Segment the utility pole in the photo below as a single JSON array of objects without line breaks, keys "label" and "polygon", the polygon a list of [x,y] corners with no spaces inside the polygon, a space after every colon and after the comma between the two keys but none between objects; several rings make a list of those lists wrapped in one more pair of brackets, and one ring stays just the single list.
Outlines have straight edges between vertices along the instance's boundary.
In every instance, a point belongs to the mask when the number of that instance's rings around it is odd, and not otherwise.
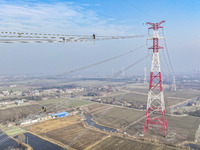
[{"label": "utility pole", "polygon": [[161,73],[160,64],[159,53],[159,49],[163,49],[163,47],[160,47],[159,44],[159,39],[163,39],[163,37],[160,37],[158,34],[158,30],[163,27],[159,25],[163,23],[166,21],[162,21],[158,23],[152,23],[148,22],[145,24],[148,24],[152,26],[148,29],[153,29],[153,36],[147,39],[149,40],[153,40],[153,46],[148,49],[153,49],[151,68],[150,77],[149,88],[147,104],[146,117],[144,127],[143,134],[153,127],[154,126],[156,126],[161,132],[164,136],[166,136],[166,132],[168,129],[168,127],[166,117],[165,105],[163,91]]}]

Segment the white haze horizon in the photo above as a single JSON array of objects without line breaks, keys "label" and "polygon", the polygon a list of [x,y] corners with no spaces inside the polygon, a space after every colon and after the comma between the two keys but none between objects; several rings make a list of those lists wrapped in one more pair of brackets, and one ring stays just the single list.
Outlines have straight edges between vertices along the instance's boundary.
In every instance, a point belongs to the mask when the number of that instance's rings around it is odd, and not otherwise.
[{"label": "white haze horizon", "polygon": [[[104,8],[100,1],[89,3],[82,3],[57,1],[49,3],[45,2],[11,1],[4,0],[0,2],[1,9],[0,10],[0,31],[3,32],[7,31],[16,32],[66,34],[87,35],[91,35],[94,33],[97,35],[106,35],[110,36],[119,35],[138,35],[147,34],[148,30],[148,26],[145,25],[145,22],[150,21],[151,23],[151,19],[140,14],[125,4],[126,9],[130,9],[130,13],[125,17],[119,20],[114,13],[121,10],[114,10],[109,15],[108,10],[104,10]],[[23,44],[21,43],[9,44],[1,43],[0,56],[0,75],[29,74],[57,74],[65,72],[98,62],[124,53],[146,44],[146,38],[137,38],[135,39],[109,40],[92,42],[62,43]],[[200,43],[199,45],[200,34],[198,29],[199,21],[194,22],[194,24],[187,22],[183,24],[184,20],[180,17],[176,18],[163,11],[163,14],[159,14],[158,19],[152,19],[154,23],[163,19],[167,19],[163,26],[169,52],[175,73],[193,73],[195,68],[200,67]],[[83,71],[77,72],[77,74],[86,74],[90,75],[107,74],[111,74],[113,70],[117,72],[124,67],[126,67],[140,59],[148,53],[148,48],[144,47],[134,53],[106,63],[88,69]],[[142,74],[145,66],[148,72],[150,70],[151,60],[149,58],[127,71],[127,74]],[[164,67],[160,69],[168,75],[168,70]],[[162,60],[163,51],[166,55],[166,49],[160,51]],[[151,41],[148,41],[148,46],[152,46]],[[134,18],[135,13],[137,13],[137,17]],[[164,46],[163,41],[160,46]],[[192,27],[192,29],[186,28],[188,27]],[[162,37],[162,32],[159,33]]]}]

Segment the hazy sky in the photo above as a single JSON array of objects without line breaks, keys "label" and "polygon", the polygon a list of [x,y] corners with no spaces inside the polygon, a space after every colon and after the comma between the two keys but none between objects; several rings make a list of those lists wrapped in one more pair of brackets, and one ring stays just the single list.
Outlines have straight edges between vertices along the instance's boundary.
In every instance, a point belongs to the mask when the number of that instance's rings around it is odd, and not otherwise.
[{"label": "hazy sky", "polygon": [[[0,31],[32,32],[45,33],[85,34],[90,35],[94,33],[97,35],[133,35],[146,34],[148,31],[148,26],[145,25],[146,22],[158,22],[163,20],[167,20],[163,25],[168,48],[170,56],[175,72],[193,72],[195,67],[200,67],[200,0],[128,0],[135,6],[132,6],[124,0],[75,0],[71,1],[65,0],[43,0],[38,1],[34,0],[15,1],[11,0],[1,0],[0,5]],[[1,44],[0,55],[0,74],[53,74],[65,72],[86,65],[129,51],[146,44],[146,38],[139,38],[137,39],[113,40],[90,42],[57,44]],[[81,72],[83,73],[104,74],[111,74],[113,69],[114,72],[133,63],[148,53],[147,46],[132,54],[105,64]],[[145,66],[150,67],[150,58],[134,68],[130,69],[129,74],[134,73],[142,73]],[[167,69],[162,68],[163,71],[167,73]],[[151,40],[147,43],[151,47]]]}]

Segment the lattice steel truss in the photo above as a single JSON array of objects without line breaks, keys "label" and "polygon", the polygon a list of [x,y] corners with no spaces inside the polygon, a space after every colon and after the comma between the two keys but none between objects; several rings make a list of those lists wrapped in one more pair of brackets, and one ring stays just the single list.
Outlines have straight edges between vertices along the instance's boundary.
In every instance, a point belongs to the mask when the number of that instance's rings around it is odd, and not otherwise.
[{"label": "lattice steel truss", "polygon": [[160,47],[159,44],[159,39],[163,39],[163,37],[160,37],[158,34],[158,30],[163,27],[159,25],[163,23],[166,21],[162,21],[158,23],[151,23],[149,22],[145,23],[151,25],[152,26],[148,29],[153,29],[153,36],[147,39],[149,40],[153,40],[153,46],[148,49],[153,49],[152,60],[150,76],[149,88],[147,104],[146,116],[143,133],[144,134],[150,129],[154,126],[156,126],[161,132],[164,136],[166,136],[166,132],[168,128],[166,116],[165,105],[163,91],[161,73],[160,64],[159,53],[159,49],[161,49],[164,47]]}]

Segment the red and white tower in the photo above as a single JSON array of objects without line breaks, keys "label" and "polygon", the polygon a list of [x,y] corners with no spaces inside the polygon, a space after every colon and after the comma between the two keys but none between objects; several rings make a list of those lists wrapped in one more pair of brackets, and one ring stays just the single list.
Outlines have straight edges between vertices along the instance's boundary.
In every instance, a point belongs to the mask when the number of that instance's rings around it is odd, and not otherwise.
[{"label": "red and white tower", "polygon": [[153,29],[153,36],[147,39],[149,40],[153,40],[153,46],[148,49],[153,49],[152,60],[150,76],[149,88],[147,104],[146,117],[144,127],[143,134],[154,126],[156,126],[161,132],[164,136],[166,136],[166,132],[168,128],[166,117],[165,106],[163,91],[161,73],[160,64],[159,53],[159,49],[161,49],[164,47],[160,47],[159,44],[159,39],[163,39],[163,37],[160,37],[158,34],[158,30],[163,27],[159,25],[163,23],[166,21],[162,21],[158,23],[151,23],[149,22],[145,23],[151,25],[152,26],[148,29]]}]

